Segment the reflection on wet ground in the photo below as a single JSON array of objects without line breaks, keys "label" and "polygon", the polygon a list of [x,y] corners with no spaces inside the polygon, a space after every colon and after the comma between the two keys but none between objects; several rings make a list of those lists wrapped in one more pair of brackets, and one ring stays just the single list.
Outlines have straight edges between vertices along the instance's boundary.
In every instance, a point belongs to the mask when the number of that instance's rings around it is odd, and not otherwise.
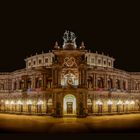
[{"label": "reflection on wet ground", "polygon": [[140,129],[140,114],[119,115],[109,116],[90,116],[86,118],[55,118],[48,116],[32,116],[4,114],[0,114],[0,132],[3,133],[15,133],[13,132],[20,133],[18,132],[27,133],[40,133],[53,134],[74,133],[139,133]]}]

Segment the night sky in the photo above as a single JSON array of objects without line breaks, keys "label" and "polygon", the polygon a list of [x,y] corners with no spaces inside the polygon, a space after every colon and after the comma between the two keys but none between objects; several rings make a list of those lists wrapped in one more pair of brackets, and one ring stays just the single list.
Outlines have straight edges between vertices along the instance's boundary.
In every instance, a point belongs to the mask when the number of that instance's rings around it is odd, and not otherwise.
[{"label": "night sky", "polygon": [[140,57],[139,53],[140,41],[140,24],[139,5],[135,3],[101,3],[97,5],[88,2],[86,3],[80,2],[74,3],[76,2],[72,1],[62,2],[58,1],[49,3],[48,4],[42,3],[5,3],[1,5],[2,7],[0,14],[0,35],[1,33],[0,42],[0,71],[5,72],[17,70],[25,67],[24,59],[28,56],[33,55],[37,52],[37,53],[41,53],[42,51],[47,52],[53,48],[55,41],[58,41],[60,47],[63,43],[63,33],[67,30],[73,31],[77,37],[76,41],[78,46],[84,41],[87,50],[94,52],[98,51],[100,53],[104,52],[104,54],[111,56],[115,59],[115,67],[121,69],[128,71],[140,71]]}]

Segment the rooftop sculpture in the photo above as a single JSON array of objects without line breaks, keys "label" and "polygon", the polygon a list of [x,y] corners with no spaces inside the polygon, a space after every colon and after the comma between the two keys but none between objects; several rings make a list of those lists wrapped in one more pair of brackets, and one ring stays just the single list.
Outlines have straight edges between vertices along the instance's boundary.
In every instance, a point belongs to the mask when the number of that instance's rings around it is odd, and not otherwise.
[{"label": "rooftop sculpture", "polygon": [[66,48],[67,45],[71,44],[75,47],[74,48],[78,47],[76,45],[75,39],[76,41],[76,38],[75,33],[71,32],[66,30],[63,37],[64,42],[63,47],[64,48]]}]

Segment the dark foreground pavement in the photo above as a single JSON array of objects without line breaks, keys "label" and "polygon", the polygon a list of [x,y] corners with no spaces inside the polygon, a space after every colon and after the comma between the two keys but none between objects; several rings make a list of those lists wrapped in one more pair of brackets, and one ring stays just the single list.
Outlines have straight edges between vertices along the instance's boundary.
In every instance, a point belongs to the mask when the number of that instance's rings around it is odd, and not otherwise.
[{"label": "dark foreground pavement", "polygon": [[139,133],[140,131],[140,114],[117,115],[111,116],[90,116],[86,118],[55,118],[47,116],[42,116],[18,115],[0,114],[0,133],[36,133],[55,134],[79,134],[108,133]]}]

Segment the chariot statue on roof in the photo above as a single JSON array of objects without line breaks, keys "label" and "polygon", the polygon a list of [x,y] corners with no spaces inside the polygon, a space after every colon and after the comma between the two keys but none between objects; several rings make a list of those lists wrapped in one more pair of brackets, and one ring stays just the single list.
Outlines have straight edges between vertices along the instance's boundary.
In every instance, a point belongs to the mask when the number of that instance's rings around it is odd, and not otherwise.
[{"label": "chariot statue on roof", "polygon": [[65,43],[68,42],[69,38],[69,31],[66,30],[63,37]]},{"label": "chariot statue on roof", "polygon": [[64,43],[63,46],[65,47],[66,44],[71,43],[73,44],[76,49],[76,41],[75,43],[76,38],[75,33],[71,32],[66,30],[63,36]]},{"label": "chariot statue on roof", "polygon": [[76,37],[74,33],[72,32],[70,32],[70,40],[73,42],[75,42]]},{"label": "chariot statue on roof", "polygon": [[72,32],[66,30],[63,37],[65,43],[69,43],[70,42],[74,43],[76,38],[75,34]]}]

